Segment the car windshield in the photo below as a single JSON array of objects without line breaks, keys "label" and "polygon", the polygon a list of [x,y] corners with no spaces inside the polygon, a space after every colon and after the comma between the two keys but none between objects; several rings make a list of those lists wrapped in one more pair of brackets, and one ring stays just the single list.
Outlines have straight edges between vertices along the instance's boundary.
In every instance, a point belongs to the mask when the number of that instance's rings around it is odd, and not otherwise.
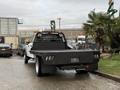
[{"label": "car windshield", "polygon": [[0,44],[0,49],[3,48],[10,48],[10,45],[8,44]]},{"label": "car windshield", "polygon": [[79,41],[85,41],[85,38],[78,38]]},{"label": "car windshield", "polygon": [[48,34],[50,35],[46,34],[42,34],[42,36],[37,38],[36,41],[39,42],[39,41],[42,42],[40,41],[47,42],[57,42],[55,41],[59,42],[63,42],[62,37],[61,37],[57,34]]}]

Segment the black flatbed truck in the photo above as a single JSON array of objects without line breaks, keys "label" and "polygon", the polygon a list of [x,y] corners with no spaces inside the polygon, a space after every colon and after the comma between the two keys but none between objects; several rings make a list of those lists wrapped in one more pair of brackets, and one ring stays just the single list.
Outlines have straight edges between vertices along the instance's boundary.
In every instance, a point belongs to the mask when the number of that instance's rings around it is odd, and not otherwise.
[{"label": "black flatbed truck", "polygon": [[57,69],[74,69],[78,73],[82,70],[88,71],[89,72],[94,71],[98,69],[99,55],[100,54],[98,50],[88,50],[90,49],[82,50],[74,50],[70,49],[67,45],[67,42],[64,34],[60,32],[55,32],[49,31],[47,32],[38,32],[35,37],[33,43],[32,50],[31,48],[31,53],[35,55],[35,69],[37,76],[39,76],[43,75],[47,73],[54,73]]}]

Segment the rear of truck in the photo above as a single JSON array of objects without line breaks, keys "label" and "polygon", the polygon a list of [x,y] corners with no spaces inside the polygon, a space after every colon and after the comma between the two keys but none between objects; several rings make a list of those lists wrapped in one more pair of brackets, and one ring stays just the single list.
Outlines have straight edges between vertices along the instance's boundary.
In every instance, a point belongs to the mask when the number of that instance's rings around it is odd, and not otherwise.
[{"label": "rear of truck", "polygon": [[56,68],[61,69],[73,69],[77,71],[78,73],[80,70],[93,71],[97,70],[98,66],[99,56],[99,51],[91,50],[71,50],[67,45],[67,43],[65,37],[63,33],[49,32],[44,32],[40,33],[41,32],[37,33],[33,43],[33,48],[32,46],[31,53],[33,53],[35,55],[36,65],[35,65],[36,70],[36,74],[39,76],[45,73],[55,72]]}]

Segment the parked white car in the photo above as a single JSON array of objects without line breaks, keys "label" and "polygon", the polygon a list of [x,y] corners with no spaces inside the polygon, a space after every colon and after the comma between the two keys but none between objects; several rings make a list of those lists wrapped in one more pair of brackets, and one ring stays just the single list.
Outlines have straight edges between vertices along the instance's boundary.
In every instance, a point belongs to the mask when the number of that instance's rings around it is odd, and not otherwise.
[{"label": "parked white car", "polygon": [[24,63],[27,64],[29,59],[34,59],[34,55],[30,53],[33,43],[30,43],[26,45],[25,48],[25,54],[24,59],[25,59]]},{"label": "parked white car", "polygon": [[76,49],[76,44],[78,44],[74,41],[76,40],[67,40],[67,44],[69,48],[70,47],[72,49]]}]

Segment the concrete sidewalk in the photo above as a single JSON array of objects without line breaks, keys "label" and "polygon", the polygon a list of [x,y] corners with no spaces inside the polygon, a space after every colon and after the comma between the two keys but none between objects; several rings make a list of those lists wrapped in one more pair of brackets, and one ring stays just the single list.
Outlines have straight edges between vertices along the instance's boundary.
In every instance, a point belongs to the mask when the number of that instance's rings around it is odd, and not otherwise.
[{"label": "concrete sidewalk", "polygon": [[105,73],[98,71],[94,72],[93,73],[106,78],[116,81],[120,83],[120,76],[113,75]]}]

